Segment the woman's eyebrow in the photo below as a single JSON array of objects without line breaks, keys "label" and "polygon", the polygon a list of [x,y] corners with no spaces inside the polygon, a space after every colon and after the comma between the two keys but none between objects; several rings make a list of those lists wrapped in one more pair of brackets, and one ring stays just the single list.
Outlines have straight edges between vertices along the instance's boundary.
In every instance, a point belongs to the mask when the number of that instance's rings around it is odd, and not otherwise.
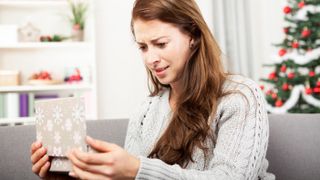
[{"label": "woman's eyebrow", "polygon": [[[169,38],[166,36],[160,36],[162,37],[158,37],[150,40],[151,43],[155,43],[161,39],[165,38]],[[136,40],[136,43],[139,44],[147,44],[144,42],[140,42]]]},{"label": "woman's eyebrow", "polygon": [[144,45],[145,43],[144,42],[140,42],[136,41],[136,43],[140,45]]},{"label": "woman's eyebrow", "polygon": [[158,37],[150,40],[152,41],[150,42],[154,43],[161,39],[166,38],[168,37],[166,36],[160,36],[162,37]]}]

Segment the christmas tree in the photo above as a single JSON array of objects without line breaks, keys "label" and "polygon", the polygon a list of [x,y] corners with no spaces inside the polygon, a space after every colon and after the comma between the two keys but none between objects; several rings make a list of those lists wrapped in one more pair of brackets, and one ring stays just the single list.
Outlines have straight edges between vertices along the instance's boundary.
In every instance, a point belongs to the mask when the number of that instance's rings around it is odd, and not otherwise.
[{"label": "christmas tree", "polygon": [[273,68],[273,71],[269,74],[268,78],[263,78],[261,79],[265,84],[267,86],[261,85],[261,89],[265,91],[268,111],[272,113],[320,113],[320,0],[287,0],[287,6],[283,8],[286,24],[283,30],[285,34],[285,37],[281,43],[275,45],[279,50],[277,55],[272,58],[272,63],[265,65]]}]

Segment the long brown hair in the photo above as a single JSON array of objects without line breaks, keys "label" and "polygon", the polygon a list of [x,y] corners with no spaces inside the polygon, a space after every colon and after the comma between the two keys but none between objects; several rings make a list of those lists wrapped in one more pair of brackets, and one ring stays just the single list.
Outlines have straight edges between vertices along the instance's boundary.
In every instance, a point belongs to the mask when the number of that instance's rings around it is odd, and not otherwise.
[{"label": "long brown hair", "polygon": [[[132,13],[131,28],[134,36],[133,24],[135,20],[139,19],[144,20],[158,20],[175,25],[182,33],[186,33],[194,40],[194,44],[192,54],[185,66],[181,76],[182,86],[172,117],[171,122],[156,144],[149,157],[154,158],[158,158],[169,164],[178,164],[183,167],[186,167],[190,161],[193,162],[192,155],[196,147],[202,149],[206,155],[208,148],[205,141],[209,138],[215,144],[216,138],[210,126],[217,108],[218,100],[223,95],[222,90],[222,86],[226,78],[226,75],[223,70],[222,63],[220,58],[221,52],[208,27],[204,20],[198,7],[194,0],[135,0],[134,7]],[[165,85],[161,84],[153,74],[148,69],[148,76],[153,86],[150,90],[151,96],[157,95]]]}]

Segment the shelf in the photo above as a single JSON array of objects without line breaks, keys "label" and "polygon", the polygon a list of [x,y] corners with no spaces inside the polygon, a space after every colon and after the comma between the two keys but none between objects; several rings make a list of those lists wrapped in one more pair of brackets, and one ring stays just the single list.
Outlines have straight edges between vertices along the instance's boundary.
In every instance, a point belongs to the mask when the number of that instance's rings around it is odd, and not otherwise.
[{"label": "shelf", "polygon": [[0,0],[0,6],[4,6],[21,7],[29,7],[52,6],[64,6],[68,5],[68,2],[65,0]]},{"label": "shelf", "polygon": [[92,89],[92,85],[88,84],[73,84],[75,85],[68,84],[64,84],[62,85],[37,85],[31,86],[33,85],[12,86],[0,86],[0,92],[26,92],[47,91],[83,91],[90,90]]},{"label": "shelf", "polygon": [[14,125],[19,123],[20,125],[20,123],[25,124],[34,124],[35,122],[35,117],[17,117],[15,118],[0,118],[0,125]]},{"label": "shelf", "polygon": [[86,42],[29,42],[25,43],[16,43],[4,44],[0,44],[0,49],[31,49],[48,48],[90,48],[92,47],[92,43]]},{"label": "shelf", "polygon": [[[70,39],[60,42],[19,42],[19,40],[11,41],[0,40],[0,69],[5,70],[19,70],[22,74],[21,85],[15,86],[0,86],[0,94],[6,96],[11,93],[15,95],[24,93],[28,94],[41,95],[57,95],[60,97],[66,97],[73,94],[75,96],[85,96],[88,107],[87,114],[93,119],[97,119],[97,65],[96,58],[95,25],[94,0],[79,0],[88,5],[88,10],[86,14],[86,25],[84,35],[85,40],[80,42]],[[70,36],[70,25],[65,19],[67,15],[71,15],[70,5],[68,0],[0,0],[0,20],[2,24],[15,25],[16,28],[30,21],[34,25],[41,30],[41,34],[48,35],[56,33],[65,36]],[[63,84],[42,85],[33,85],[27,83],[26,75],[31,74],[39,69],[45,69],[55,74],[60,74],[62,79],[64,73],[71,74],[72,67],[79,67],[84,76],[84,80],[78,84],[71,84],[60,82]],[[9,117],[7,118],[0,118],[0,125],[4,123],[9,123],[6,125],[16,125],[35,122],[32,118]]]}]

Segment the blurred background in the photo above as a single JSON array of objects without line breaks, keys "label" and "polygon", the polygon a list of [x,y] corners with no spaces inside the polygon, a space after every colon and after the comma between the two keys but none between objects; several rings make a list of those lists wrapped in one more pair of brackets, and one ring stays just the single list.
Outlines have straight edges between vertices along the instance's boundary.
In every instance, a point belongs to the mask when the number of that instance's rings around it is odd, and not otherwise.
[{"label": "blurred background", "polygon": [[[61,97],[77,96],[85,98],[87,119],[128,118],[148,94],[146,71],[130,30],[131,11],[134,0],[118,1],[114,0],[0,0],[0,123],[21,122],[34,122],[34,101],[40,99],[47,99]],[[226,70],[232,73],[244,75],[254,80],[260,85],[266,96],[269,112],[274,113],[301,112],[308,113],[320,112],[320,46],[320,32],[319,28],[320,0],[314,0],[213,0],[196,0],[207,23],[223,52],[223,63]],[[308,63],[298,64],[291,60],[298,56],[295,52],[301,53],[303,61],[308,60]],[[268,67],[262,66],[266,64],[273,65]],[[275,64],[274,59],[279,59]]]}]

